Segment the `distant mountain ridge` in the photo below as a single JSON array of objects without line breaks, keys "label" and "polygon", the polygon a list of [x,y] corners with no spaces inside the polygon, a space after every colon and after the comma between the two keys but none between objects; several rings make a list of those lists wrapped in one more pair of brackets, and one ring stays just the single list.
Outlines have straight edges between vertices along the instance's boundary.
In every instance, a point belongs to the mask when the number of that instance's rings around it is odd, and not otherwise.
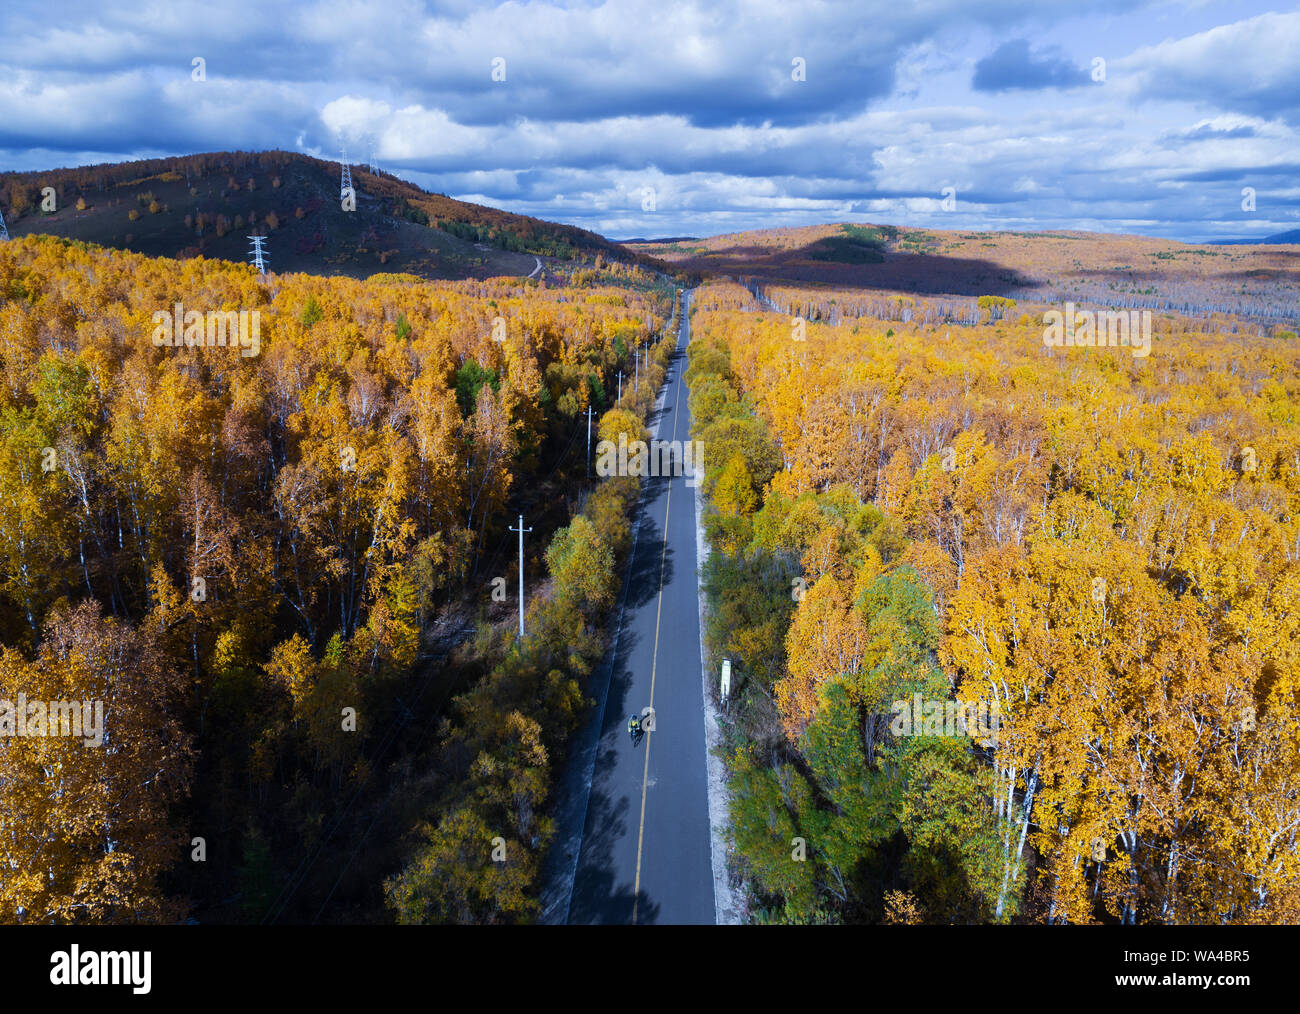
[{"label": "distant mountain ridge", "polygon": [[271,270],[364,276],[380,272],[408,273],[433,279],[537,274],[537,258],[579,264],[599,257],[660,266],[593,232],[457,200],[424,190],[389,173],[372,174],[358,164],[351,165],[356,210],[343,210],[341,198],[341,164],[298,153],[274,150],[263,152],[220,152],[40,171],[0,173],[0,204],[11,236],[45,233],[150,255],[183,258],[197,256],[247,262],[250,234],[267,235]]},{"label": "distant mountain ridge", "polygon": [[1219,240],[1211,241],[1216,245],[1262,245],[1295,244],[1300,243],[1300,229],[1297,229],[1271,235],[1262,239],[1241,239]]},{"label": "distant mountain ridge", "polygon": [[668,243],[691,242],[697,241],[702,237],[694,236],[676,236],[674,237],[646,238],[642,237],[634,237],[613,241],[621,244],[642,243],[664,244]]}]

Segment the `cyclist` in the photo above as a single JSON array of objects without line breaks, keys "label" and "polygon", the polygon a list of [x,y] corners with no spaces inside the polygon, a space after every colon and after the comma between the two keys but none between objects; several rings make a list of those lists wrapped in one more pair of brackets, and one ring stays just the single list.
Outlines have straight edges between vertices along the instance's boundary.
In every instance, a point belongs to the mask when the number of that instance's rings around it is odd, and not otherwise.
[{"label": "cyclist", "polygon": [[641,732],[641,723],[638,716],[632,715],[628,721],[628,728],[631,739],[635,743]]}]

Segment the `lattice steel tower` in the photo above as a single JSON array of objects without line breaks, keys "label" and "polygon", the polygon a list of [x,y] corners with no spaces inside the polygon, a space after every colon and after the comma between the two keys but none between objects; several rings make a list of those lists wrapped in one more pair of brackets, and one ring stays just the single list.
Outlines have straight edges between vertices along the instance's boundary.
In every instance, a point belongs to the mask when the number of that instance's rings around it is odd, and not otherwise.
[{"label": "lattice steel tower", "polygon": [[252,242],[252,247],[250,255],[260,275],[265,275],[265,261],[269,259],[269,254],[262,246],[267,237],[259,236],[250,236],[248,237]]},{"label": "lattice steel tower", "polygon": [[353,183],[351,175],[350,166],[347,160],[346,149],[344,146],[342,153],[342,160],[341,189],[340,200],[344,199],[347,195],[347,191],[353,187]]}]

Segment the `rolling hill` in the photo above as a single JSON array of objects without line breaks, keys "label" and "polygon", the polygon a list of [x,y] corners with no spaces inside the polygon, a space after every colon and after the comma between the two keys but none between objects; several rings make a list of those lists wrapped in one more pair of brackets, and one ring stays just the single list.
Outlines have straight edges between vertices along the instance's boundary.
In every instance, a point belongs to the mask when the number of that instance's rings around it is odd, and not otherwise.
[{"label": "rolling hill", "polygon": [[540,257],[551,265],[588,262],[596,258],[649,261],[591,232],[431,194],[388,173],[371,174],[359,166],[351,167],[357,206],[351,213],[340,208],[340,164],[284,151],[225,152],[33,172],[0,174],[0,206],[12,236],[45,233],[154,256],[248,261],[249,234],[267,235],[271,270],[365,277],[378,272],[405,272],[434,280],[534,274]]},{"label": "rolling hill", "polygon": [[752,286],[783,283],[915,295],[958,297],[1001,296],[1024,302],[1051,304],[1072,300],[1079,303],[1142,307],[1200,314],[1229,313],[1263,321],[1294,321],[1300,313],[1300,253],[1286,244],[1225,246],[1187,243],[1148,237],[1067,231],[1035,232],[985,232],[904,228],[890,225],[833,224],[728,234],[695,241],[628,243],[629,248],[703,278],[740,278]]}]

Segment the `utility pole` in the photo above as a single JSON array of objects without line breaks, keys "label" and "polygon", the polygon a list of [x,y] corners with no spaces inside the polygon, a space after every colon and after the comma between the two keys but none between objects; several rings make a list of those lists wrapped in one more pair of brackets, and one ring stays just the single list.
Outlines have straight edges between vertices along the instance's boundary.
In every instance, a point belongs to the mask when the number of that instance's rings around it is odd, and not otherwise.
[{"label": "utility pole", "polygon": [[621,385],[622,373],[621,369],[618,373],[618,400],[621,401]]},{"label": "utility pole", "polygon": [[519,514],[519,527],[508,529],[519,533],[519,636],[522,641],[524,637],[524,572],[523,535],[527,532],[532,532],[532,527],[524,529],[523,524],[523,515]]},{"label": "utility pole", "polygon": [[634,368],[635,372],[634,387],[634,392],[639,392],[639,349],[634,349]]},{"label": "utility pole", "polygon": [[587,411],[587,478],[591,479],[591,437],[592,415],[592,409],[589,403]]}]

